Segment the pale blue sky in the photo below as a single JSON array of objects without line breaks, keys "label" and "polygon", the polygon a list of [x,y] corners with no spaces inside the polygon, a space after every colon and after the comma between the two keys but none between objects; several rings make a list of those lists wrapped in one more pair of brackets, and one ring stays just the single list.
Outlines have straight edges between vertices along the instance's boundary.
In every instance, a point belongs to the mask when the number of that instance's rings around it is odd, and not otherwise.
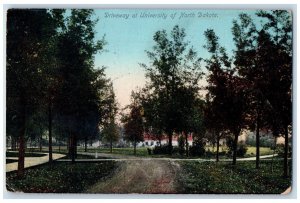
[{"label": "pale blue sky", "polygon": [[[153,36],[156,31],[164,29],[169,33],[174,26],[178,25],[186,30],[186,38],[195,49],[200,57],[204,58],[208,57],[208,52],[202,47],[205,44],[204,31],[208,29],[213,29],[220,39],[220,44],[226,48],[230,54],[234,48],[233,37],[231,33],[232,21],[238,18],[238,14],[242,12],[250,14],[258,26],[259,20],[255,15],[256,10],[191,10],[147,9],[99,9],[94,11],[99,19],[96,28],[97,33],[96,36],[100,40],[105,33],[105,38],[108,44],[105,47],[106,51],[96,55],[95,60],[96,67],[107,66],[106,73],[113,81],[117,99],[122,108],[130,102],[130,94],[137,86],[142,87],[145,83],[145,73],[142,67],[139,66],[139,63],[147,63],[149,61],[144,50],[150,50],[154,44],[153,40]],[[165,19],[159,17],[155,18],[141,18],[142,13],[162,15],[163,14],[168,17]],[[218,16],[216,17],[202,17],[207,13]],[[190,15],[186,18],[180,18],[182,12]],[[117,15],[129,15],[127,19]],[[134,14],[138,14],[136,18],[132,18]],[[174,19],[170,18],[175,15]],[[200,12],[202,15],[200,18]]]}]

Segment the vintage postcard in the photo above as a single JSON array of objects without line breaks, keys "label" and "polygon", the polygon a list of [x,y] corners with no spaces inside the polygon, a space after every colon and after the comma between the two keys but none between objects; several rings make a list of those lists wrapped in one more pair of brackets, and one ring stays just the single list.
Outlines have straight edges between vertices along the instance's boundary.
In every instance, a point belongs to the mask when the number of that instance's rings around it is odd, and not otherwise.
[{"label": "vintage postcard", "polygon": [[289,10],[204,9],[157,8],[105,9],[23,9],[7,9],[6,36],[6,188],[9,193],[21,192],[27,193],[146,194],[290,194],[292,187],[292,128],[293,12]]}]

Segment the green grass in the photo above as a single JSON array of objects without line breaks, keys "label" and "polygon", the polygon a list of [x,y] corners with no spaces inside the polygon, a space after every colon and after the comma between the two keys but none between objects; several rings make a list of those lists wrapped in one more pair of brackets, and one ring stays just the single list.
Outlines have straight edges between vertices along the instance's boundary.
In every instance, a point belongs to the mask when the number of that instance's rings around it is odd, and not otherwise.
[{"label": "green grass", "polygon": [[[247,151],[245,157],[248,157],[255,156],[256,152],[256,147],[251,146],[247,146]],[[266,155],[268,155],[273,154],[273,150],[272,150],[268,147],[260,147],[260,154],[261,156]],[[215,153],[216,151],[216,147],[213,148],[212,146],[206,146],[205,149]],[[227,150],[227,148],[225,147],[220,147],[219,150],[219,152],[226,152]]]},{"label": "green grass", "polygon": [[276,160],[274,164],[272,173],[271,161],[261,161],[261,167],[259,170],[255,169],[255,161],[240,162],[239,161],[235,167],[230,164],[232,163],[220,162],[219,163],[213,162],[178,162],[183,170],[179,183],[181,186],[181,193],[211,194],[279,194],[285,191],[291,184],[291,178],[286,178],[282,177],[283,167],[283,162]]},{"label": "green grass", "polygon": [[117,163],[113,161],[103,161],[105,162],[90,163],[92,162],[82,163],[77,163],[73,164],[65,162],[55,162],[51,165],[47,164],[32,168],[26,169],[24,179],[18,179],[15,172],[8,173],[6,179],[7,185],[7,189],[11,191],[21,191],[27,193],[77,193],[84,192],[87,188],[96,183],[100,181],[104,181],[117,167]]},{"label": "green grass", "polygon": [[[113,148],[112,153],[113,154],[130,155],[134,155],[134,153],[133,148]],[[136,148],[136,156],[143,157],[149,156],[147,150],[147,148]],[[90,148],[92,149],[88,149],[88,152],[108,153],[110,153],[110,149],[108,148]],[[84,150],[82,149],[77,150],[83,152]]]},{"label": "green grass", "polygon": [[[273,150],[271,148],[267,147],[260,147],[260,156],[269,155],[273,154]],[[245,156],[250,157],[251,157],[256,155],[256,147],[247,147],[248,149]]]},{"label": "green grass", "polygon": [[[46,156],[46,154],[36,153],[29,152],[25,152],[25,157],[41,157]],[[18,157],[18,154],[20,153],[16,152],[6,152],[6,157]]]},{"label": "green grass", "polygon": [[6,159],[6,164],[18,162],[18,160],[10,159]]}]

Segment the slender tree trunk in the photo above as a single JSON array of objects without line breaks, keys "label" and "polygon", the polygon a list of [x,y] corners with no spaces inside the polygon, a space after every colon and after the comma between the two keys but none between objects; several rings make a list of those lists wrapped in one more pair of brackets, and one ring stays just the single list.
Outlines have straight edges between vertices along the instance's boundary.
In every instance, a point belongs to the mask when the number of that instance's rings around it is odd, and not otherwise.
[{"label": "slender tree trunk", "polygon": [[188,157],[189,156],[188,145],[189,147],[188,140],[188,135],[186,132],[185,136],[186,134],[185,138],[186,142],[186,156]]},{"label": "slender tree trunk", "polygon": [[72,162],[73,163],[75,163],[75,136],[72,134],[70,138],[70,145],[69,150],[70,148],[70,154]]},{"label": "slender tree trunk", "polygon": [[39,151],[42,152],[42,135],[41,133],[39,140]]},{"label": "slender tree trunk", "polygon": [[24,171],[25,153],[25,142],[26,124],[26,106],[27,105],[23,104],[23,108],[21,114],[21,125],[19,137],[19,147],[18,164],[18,169],[17,173],[18,177],[23,177],[24,175]]},{"label": "slender tree trunk", "polygon": [[59,139],[58,143],[58,147],[60,147],[58,149],[60,153],[61,145],[61,141]]},{"label": "slender tree trunk", "polygon": [[71,144],[70,140],[71,142],[71,136],[69,133],[69,136],[67,140],[67,150],[69,154],[69,158],[71,158],[70,148]]},{"label": "slender tree trunk", "polygon": [[237,150],[238,139],[239,133],[236,133],[234,138],[233,149],[234,147],[233,156],[233,160],[232,165],[236,165]]},{"label": "slender tree trunk", "polygon": [[84,140],[85,140],[84,145],[85,145],[84,152],[87,152],[87,140],[88,142],[87,135]]},{"label": "slender tree trunk", "polygon": [[217,146],[216,158],[216,162],[219,162],[219,145],[220,137],[218,133],[217,135],[217,144],[216,142]]},{"label": "slender tree trunk", "polygon": [[172,147],[173,149],[172,144],[172,137],[173,137],[172,133],[169,133],[168,136],[169,140],[168,149],[170,155],[172,155]]},{"label": "slender tree trunk", "polygon": [[11,143],[11,149],[12,151],[16,151],[16,141],[17,139],[13,137],[12,136]]},{"label": "slender tree trunk", "polygon": [[49,139],[49,163],[52,163],[53,159],[52,154],[52,105],[51,101],[49,101],[48,108],[48,123]]},{"label": "slender tree trunk", "polygon": [[274,158],[276,149],[277,141],[277,136],[274,135],[274,146],[272,159],[271,164],[271,172],[273,172]]},{"label": "slender tree trunk", "polygon": [[136,155],[136,139],[134,139],[134,155]]},{"label": "slender tree trunk", "polygon": [[[78,143],[77,142],[77,138],[75,134],[74,136],[74,157],[77,158],[77,147]],[[74,161],[75,163],[75,160]]]},{"label": "slender tree trunk", "polygon": [[260,155],[260,137],[259,133],[260,127],[260,119],[259,112],[256,119],[256,169],[259,169]]},{"label": "slender tree trunk", "polygon": [[112,153],[112,143],[113,145],[112,141],[112,137],[110,140],[110,153]]},{"label": "slender tree trunk", "polygon": [[285,140],[284,155],[284,176],[287,177],[288,177],[289,173],[288,172],[288,147],[289,149],[288,142],[288,125],[285,125],[285,130],[284,128],[285,134]]}]

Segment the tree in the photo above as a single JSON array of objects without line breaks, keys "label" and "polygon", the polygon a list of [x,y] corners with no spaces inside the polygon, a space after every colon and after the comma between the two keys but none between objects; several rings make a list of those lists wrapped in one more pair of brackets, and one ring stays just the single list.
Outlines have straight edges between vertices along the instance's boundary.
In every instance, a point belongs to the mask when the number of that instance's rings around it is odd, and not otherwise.
[{"label": "tree", "polygon": [[[102,79],[98,73],[94,68],[94,55],[99,51],[101,51],[105,43],[104,40],[94,41],[95,33],[94,27],[97,21],[92,19],[93,10],[88,9],[76,10],[78,9],[73,9],[66,23],[66,28],[59,38],[57,57],[60,65],[59,69],[60,81],[61,81],[55,103],[57,111],[58,111],[68,133],[69,143],[69,154],[73,163],[75,162],[77,141],[85,137],[86,134],[97,130],[100,120],[100,105],[99,96],[102,86],[98,86],[95,84],[102,84]],[[86,126],[87,122],[91,124],[89,128],[83,128],[80,126]]]},{"label": "tree", "polygon": [[112,149],[113,143],[118,141],[119,139],[120,132],[119,130],[119,126],[114,122],[110,123],[109,123],[106,125],[104,127],[101,134],[102,134],[102,139],[105,141],[110,143],[110,153],[112,153]]},{"label": "tree", "polygon": [[[186,101],[180,93],[191,93],[192,97],[190,101],[186,96],[185,99],[189,100],[189,104],[192,104],[199,88],[198,83],[202,75],[200,68],[200,63],[201,59],[197,58],[197,54],[192,48],[188,49],[188,44],[185,40],[185,33],[184,29],[180,29],[178,25],[172,29],[170,38],[165,30],[159,31],[155,33],[153,38],[156,44],[153,47],[153,51],[147,51],[147,55],[151,61],[149,65],[141,64],[145,69],[147,71],[146,76],[149,80],[146,88],[148,96],[150,100],[149,104],[153,110],[148,111],[154,113],[145,114],[146,122],[149,121],[153,123],[156,127],[161,128],[157,131],[160,131],[168,136],[169,148],[169,153],[172,154],[172,137],[174,132],[182,132],[185,128],[186,124],[183,123],[183,116],[186,112],[182,107],[186,105]],[[158,118],[161,124],[158,125],[153,122],[154,118]]]},{"label": "tree", "polygon": [[[232,30],[236,47],[234,63],[239,75],[245,80],[246,87],[248,90],[248,111],[249,127],[253,128],[254,125],[256,129],[256,168],[259,168],[259,154],[260,140],[259,133],[260,129],[266,127],[271,128],[275,137],[280,133],[285,134],[286,140],[288,140],[288,126],[291,125],[291,72],[292,68],[291,49],[291,33],[292,29],[291,22],[291,15],[286,11],[275,10],[270,12],[264,11],[257,12],[258,16],[264,18],[261,30],[257,30],[249,15],[244,14],[240,14],[239,21],[234,21]],[[287,171],[287,156],[285,162],[285,175]],[[286,145],[288,149],[288,141]]]},{"label": "tree", "polygon": [[9,116],[7,119],[8,123],[15,122],[18,133],[19,145],[18,175],[23,177],[24,171],[24,164],[25,142],[26,131],[29,119],[36,111],[40,104],[40,100],[42,97],[42,84],[39,83],[43,81],[42,74],[43,69],[45,68],[43,60],[46,54],[47,41],[55,32],[55,23],[50,13],[45,9],[37,9],[33,10],[27,9],[9,9],[7,15],[7,64],[6,68],[7,78],[7,116]]},{"label": "tree", "polygon": [[114,91],[113,92],[113,88],[112,83],[109,83],[105,92],[105,98],[103,98],[103,105],[102,107],[105,112],[103,112],[102,116],[103,122],[101,123],[103,127],[102,134],[102,139],[110,143],[110,151],[112,154],[112,148],[113,142],[115,142],[119,140],[119,133],[120,135],[119,127],[116,123],[116,121],[115,121],[118,109]]},{"label": "tree", "polygon": [[234,64],[240,76],[244,78],[248,85],[247,84],[249,103],[248,102],[249,108],[248,107],[249,116],[249,125],[251,129],[256,129],[256,168],[259,169],[260,143],[260,137],[259,133],[261,128],[265,126],[263,124],[264,96],[262,93],[265,78],[264,77],[264,68],[258,65],[259,63],[258,61],[259,57],[257,54],[257,50],[259,50],[259,46],[257,39],[257,31],[255,26],[250,16],[245,14],[239,14],[239,21],[233,21],[233,25],[232,32],[234,36],[233,40],[234,40],[236,47]]},{"label": "tree", "polygon": [[290,12],[286,10],[273,10],[271,11],[261,11],[257,13],[258,16],[264,18],[265,22],[263,26],[264,31],[261,31],[260,39],[261,43],[261,50],[268,50],[267,55],[261,51],[261,54],[265,57],[267,57],[272,60],[265,60],[263,64],[267,69],[266,72],[268,79],[264,93],[271,110],[269,118],[269,122],[276,137],[278,133],[284,134],[285,142],[284,171],[284,176],[288,176],[288,150],[289,128],[292,124],[292,16]]},{"label": "tree", "polygon": [[131,142],[133,142],[134,150],[134,155],[136,155],[136,149],[137,143],[144,140],[144,134],[143,115],[143,109],[140,103],[137,99],[137,97],[133,91],[131,97],[132,98],[132,102],[128,107],[129,113],[124,115],[123,114],[122,121],[124,123],[124,127],[125,139]]},{"label": "tree", "polygon": [[[211,55],[210,59],[206,60],[207,66],[206,66],[209,71],[208,80],[209,83],[208,88],[209,91],[208,96],[209,105],[206,114],[212,112],[207,118],[209,126],[215,128],[219,137],[219,130],[229,130],[234,135],[233,150],[233,165],[236,165],[237,142],[241,131],[244,126],[246,116],[245,116],[247,100],[246,98],[245,85],[244,81],[236,75],[235,69],[231,68],[231,62],[228,57],[224,48],[220,47],[218,40],[219,38],[215,35],[214,31],[209,29],[204,33],[207,40],[207,44],[205,47]],[[209,122],[213,119],[216,119],[217,123],[215,127]]]}]

